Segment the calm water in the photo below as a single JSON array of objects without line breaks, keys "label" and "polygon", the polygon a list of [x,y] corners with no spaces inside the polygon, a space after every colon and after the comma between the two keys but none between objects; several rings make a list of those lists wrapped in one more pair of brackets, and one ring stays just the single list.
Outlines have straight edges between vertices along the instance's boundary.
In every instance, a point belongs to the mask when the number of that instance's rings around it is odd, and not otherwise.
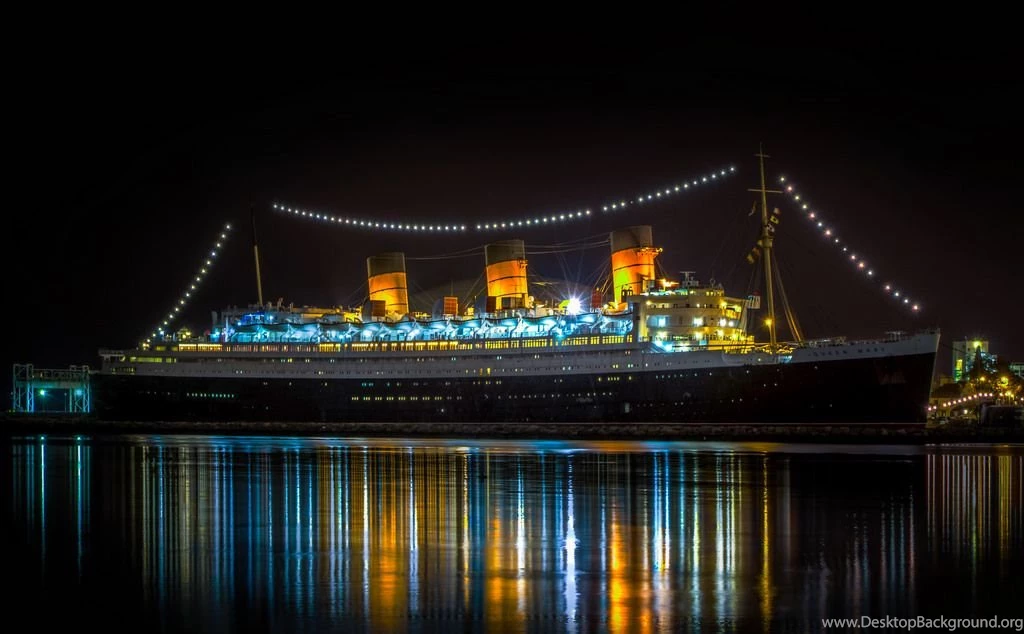
[{"label": "calm water", "polygon": [[37,625],[100,623],[106,627],[202,631],[593,630],[680,631],[820,627],[820,617],[903,616],[1024,616],[1024,447],[855,447],[742,443],[538,442],[136,436],[107,439],[37,437],[0,441],[0,488],[3,506],[8,609]]}]

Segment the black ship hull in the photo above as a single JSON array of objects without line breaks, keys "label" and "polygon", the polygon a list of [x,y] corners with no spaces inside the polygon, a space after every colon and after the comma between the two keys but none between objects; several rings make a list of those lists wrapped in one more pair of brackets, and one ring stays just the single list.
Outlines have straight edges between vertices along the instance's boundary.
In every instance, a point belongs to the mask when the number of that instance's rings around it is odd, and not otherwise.
[{"label": "black ship hull", "polygon": [[835,423],[924,422],[935,354],[925,354],[769,365],[744,365],[675,372],[639,371],[610,374],[565,373],[532,377],[386,380],[154,376],[99,374],[93,376],[94,404],[99,417],[110,420],[395,422],[596,422]]}]

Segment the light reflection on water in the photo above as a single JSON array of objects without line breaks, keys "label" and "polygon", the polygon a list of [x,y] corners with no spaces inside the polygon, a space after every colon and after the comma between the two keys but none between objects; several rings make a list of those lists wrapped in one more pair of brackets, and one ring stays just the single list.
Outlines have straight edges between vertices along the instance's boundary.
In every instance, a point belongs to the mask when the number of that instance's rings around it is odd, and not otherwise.
[{"label": "light reflection on water", "polygon": [[18,438],[3,447],[3,484],[13,552],[28,595],[70,594],[96,613],[123,603],[168,629],[214,630],[249,629],[301,630],[331,626],[380,631],[469,625],[472,629],[536,629],[670,631],[713,627],[727,630],[787,624],[818,629],[821,617],[1014,614],[1024,587],[1019,570],[1024,558],[1024,448],[892,447],[711,443],[402,440],[139,436],[113,439]]}]

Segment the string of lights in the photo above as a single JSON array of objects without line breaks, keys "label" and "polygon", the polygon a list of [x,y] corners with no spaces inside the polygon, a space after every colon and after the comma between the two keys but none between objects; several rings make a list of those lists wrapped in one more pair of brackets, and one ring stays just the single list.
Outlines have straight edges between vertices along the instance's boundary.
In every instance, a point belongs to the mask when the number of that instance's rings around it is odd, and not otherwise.
[{"label": "string of lights", "polygon": [[176,303],[163,319],[162,324],[157,326],[145,340],[146,345],[154,339],[163,336],[166,329],[179,315],[210,271],[219,253],[226,241],[232,228],[230,223],[225,223],[214,244],[196,273],[189,282],[188,286],[183,292]]},{"label": "string of lights", "polygon": [[[844,255],[857,271],[874,280],[883,279],[878,271],[868,264],[867,260],[838,236],[836,228],[825,220],[820,212],[813,207],[799,192],[794,184],[784,176],[780,176],[779,181],[784,184],[784,191],[793,201],[804,214],[805,218],[817,229],[826,240]],[[918,301],[913,299],[893,281],[887,281],[880,286],[883,292],[898,302],[903,306],[915,313],[921,311],[921,305]]]},{"label": "string of lights", "polygon": [[948,401],[944,406],[934,405],[927,408],[928,413],[941,409],[947,409],[958,405],[965,404],[972,405],[980,399],[989,399],[994,397],[997,395],[988,391],[984,393],[975,393],[975,394]]},{"label": "string of lights", "polygon": [[[417,222],[382,220],[334,215],[291,206],[281,203],[272,203],[272,209],[295,216],[348,228],[435,234],[442,233],[461,233],[473,229],[477,231],[489,231],[525,227],[529,228],[561,225],[567,222],[584,220],[592,216],[592,210],[587,208],[548,214],[470,225],[464,221],[452,222]],[[603,213],[615,212],[664,199],[716,181],[734,173],[737,169],[731,166],[714,172],[631,198],[621,198],[600,206]]]}]

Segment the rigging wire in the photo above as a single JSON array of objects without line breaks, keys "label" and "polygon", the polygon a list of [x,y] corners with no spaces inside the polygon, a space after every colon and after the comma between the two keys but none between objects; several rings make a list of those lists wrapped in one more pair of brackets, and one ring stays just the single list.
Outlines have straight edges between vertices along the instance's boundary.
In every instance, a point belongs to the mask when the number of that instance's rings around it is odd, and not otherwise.
[{"label": "rigging wire", "polygon": [[[830,309],[831,302],[812,302],[804,306],[805,310],[809,308],[810,315],[817,320],[818,332],[834,332],[839,330],[839,324],[834,310]],[[823,257],[820,250],[816,248],[816,244],[805,240],[803,235],[798,232],[787,232],[786,236],[790,245],[794,246],[814,261]],[[793,253],[794,249],[790,247],[789,254]]]},{"label": "rigging wire", "polygon": [[[734,236],[741,235],[740,229],[742,224],[745,219],[750,217],[752,213],[743,211],[742,215],[738,214],[734,217],[733,223],[729,227],[725,234],[713,259],[712,259],[709,271],[713,271],[716,267],[728,241]],[[733,266],[729,273],[730,277],[735,270],[738,261],[733,261]]]},{"label": "rigging wire", "polygon": [[804,340],[803,333],[795,314],[788,300],[782,280],[781,267],[773,249],[772,255],[774,266],[774,278],[779,291],[779,295],[783,305],[784,312],[790,332],[796,342],[800,342]]},{"label": "rigging wire", "polygon": [[[564,253],[580,251],[608,246],[610,242],[610,238],[598,236],[590,236],[562,242],[549,244],[532,245],[524,252],[528,255],[538,255]],[[406,261],[426,261],[452,259],[480,256],[485,253],[485,246],[477,246],[466,249],[433,255],[419,256],[405,256]]]},{"label": "rigging wire", "polygon": [[605,297],[611,288],[612,280],[610,265],[610,260],[604,259],[601,264],[592,275],[591,280],[591,288]]},{"label": "rigging wire", "polygon": [[344,301],[339,304],[341,306],[356,306],[352,302],[353,298],[358,297],[362,297],[360,305],[364,303],[368,300],[368,281],[364,279],[358,287],[357,287],[347,295]]},{"label": "rigging wire", "polygon": [[603,259],[601,264],[594,274],[592,279],[593,287],[599,291],[602,295],[606,295],[611,285],[611,272],[610,261],[607,259]]},{"label": "rigging wire", "polygon": [[[481,291],[477,289],[484,277],[484,272],[481,272],[469,287],[466,292],[466,296],[462,300],[462,305],[466,306],[470,305],[470,301],[478,297]],[[485,287],[480,289],[484,290]]]},{"label": "rigging wire", "polygon": [[596,234],[575,239],[551,244],[531,244],[529,254],[535,254],[549,252],[561,253],[602,247],[610,245],[610,238],[608,234]]},{"label": "rigging wire", "polygon": [[746,287],[746,294],[751,295],[754,291],[758,291],[761,287],[759,282],[763,273],[761,264],[759,260],[757,266],[751,267],[751,270]]},{"label": "rigging wire", "polygon": [[[740,266],[743,258],[739,257],[734,259],[730,268],[724,279],[727,280],[731,280],[736,271],[737,267]],[[745,243],[751,243],[756,244],[760,234],[760,229],[759,227],[753,238]],[[751,290],[751,282],[748,281],[747,290],[748,288],[748,295]],[[760,271],[760,267],[764,265],[759,260],[757,270]],[[762,277],[763,275],[763,271],[761,271]]]},{"label": "rigging wire", "polygon": [[473,247],[457,251],[429,256],[405,256],[406,261],[422,261],[448,259],[453,259],[465,257],[477,256],[484,253],[484,247],[480,246]]},{"label": "rigging wire", "polygon": [[527,255],[559,254],[582,251],[609,246],[610,241],[606,241],[589,243],[578,245],[553,248],[548,248],[531,246],[526,252]]},{"label": "rigging wire", "polygon": [[427,290],[421,286],[414,280],[409,280],[407,277],[406,281],[407,285],[407,296],[410,290],[417,295],[427,295]]}]

